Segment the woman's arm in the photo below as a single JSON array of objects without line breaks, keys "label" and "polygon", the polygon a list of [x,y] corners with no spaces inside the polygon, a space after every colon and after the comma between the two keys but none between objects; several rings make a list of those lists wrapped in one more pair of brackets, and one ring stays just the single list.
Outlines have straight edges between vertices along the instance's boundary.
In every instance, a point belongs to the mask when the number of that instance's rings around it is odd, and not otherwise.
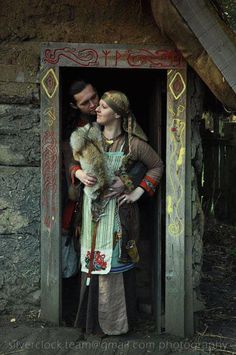
[{"label": "woman's arm", "polygon": [[145,175],[139,184],[139,186],[149,193],[152,196],[161,179],[163,173],[164,165],[161,159],[154,149],[147,143],[133,136],[131,143],[131,148],[132,156],[136,160],[143,162],[147,166],[147,171]]},{"label": "woman's arm", "polygon": [[132,159],[139,161],[145,164],[147,168],[147,172],[143,178],[140,182],[138,187],[137,187],[129,194],[122,194],[118,200],[120,207],[124,203],[132,203],[138,200],[142,195],[145,191],[151,196],[153,195],[159,183],[162,176],[164,166],[162,161],[160,157],[150,145],[143,141],[135,137],[132,138],[131,145]]}]

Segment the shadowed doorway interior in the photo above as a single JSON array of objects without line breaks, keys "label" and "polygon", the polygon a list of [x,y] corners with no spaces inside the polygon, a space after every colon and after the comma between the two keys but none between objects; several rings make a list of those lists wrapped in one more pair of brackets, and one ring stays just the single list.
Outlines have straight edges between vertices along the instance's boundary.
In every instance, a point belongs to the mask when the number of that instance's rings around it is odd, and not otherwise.
[{"label": "shadowed doorway interior", "polygon": [[[107,90],[122,90],[129,98],[132,110],[137,120],[149,138],[149,142],[158,152],[165,164],[166,126],[165,120],[166,114],[166,71],[162,70],[142,69],[137,70],[125,69],[78,68],[72,68],[60,67],[60,105],[61,127],[61,139],[63,139],[63,129],[67,121],[70,120],[73,114],[69,105],[69,99],[68,95],[70,84],[76,80],[83,79],[96,87],[100,96]],[[146,321],[156,324],[157,312],[164,314],[164,294],[165,256],[164,258],[165,242],[165,176],[163,176],[159,190],[153,198],[144,195],[139,202],[141,231],[139,245],[140,261],[137,265],[136,271],[137,289],[137,306],[139,313],[139,318],[141,322]],[[79,277],[76,276],[68,279],[63,279],[62,286],[62,323],[71,327],[75,318],[79,292]]]}]

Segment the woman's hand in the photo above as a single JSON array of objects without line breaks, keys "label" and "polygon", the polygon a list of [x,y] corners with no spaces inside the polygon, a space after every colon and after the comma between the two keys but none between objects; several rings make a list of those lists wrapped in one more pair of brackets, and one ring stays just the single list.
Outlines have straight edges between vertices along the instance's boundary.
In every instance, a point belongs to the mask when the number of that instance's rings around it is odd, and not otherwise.
[{"label": "woman's hand", "polygon": [[118,198],[118,202],[119,206],[123,205],[125,203],[132,203],[136,201],[143,195],[144,191],[141,187],[138,187],[131,192],[132,193],[127,194],[123,194]]},{"label": "woman's hand", "polygon": [[83,170],[80,169],[75,172],[75,177],[81,181],[85,186],[91,187],[95,185],[97,181],[96,177],[93,176],[87,173]]},{"label": "woman's hand", "polygon": [[124,191],[125,187],[125,186],[121,179],[117,176],[113,179],[112,184],[108,190],[109,192],[106,194],[105,194],[104,198],[113,198],[118,196]]}]

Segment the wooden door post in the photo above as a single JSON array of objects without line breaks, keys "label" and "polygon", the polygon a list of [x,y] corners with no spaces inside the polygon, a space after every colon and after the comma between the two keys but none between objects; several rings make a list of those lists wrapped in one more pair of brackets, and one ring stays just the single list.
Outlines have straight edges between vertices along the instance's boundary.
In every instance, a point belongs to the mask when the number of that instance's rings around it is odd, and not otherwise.
[{"label": "wooden door post", "polygon": [[42,159],[41,170],[41,189],[42,193],[41,206],[41,299],[41,318],[59,325],[60,317],[60,288],[61,280],[60,257],[61,248],[60,235],[60,162],[59,127],[59,97],[58,93],[59,87],[59,67],[45,66],[41,74],[41,130],[42,134],[41,143],[41,155]]},{"label": "wooden door post", "polygon": [[[174,335],[185,336],[185,228],[185,207],[186,209],[185,196],[186,158],[186,69],[181,69],[177,70],[167,70],[167,139],[166,162],[166,286],[165,309],[165,326],[166,332]],[[188,149],[192,149],[189,145]]]}]

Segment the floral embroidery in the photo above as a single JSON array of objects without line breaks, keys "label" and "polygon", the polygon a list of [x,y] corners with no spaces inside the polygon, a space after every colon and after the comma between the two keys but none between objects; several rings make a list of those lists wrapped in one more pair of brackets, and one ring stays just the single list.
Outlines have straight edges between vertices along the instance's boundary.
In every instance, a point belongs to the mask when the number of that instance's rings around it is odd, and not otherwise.
[{"label": "floral embroidery", "polygon": [[[92,271],[96,271],[105,270],[107,266],[107,262],[104,261],[105,255],[106,254],[101,254],[101,252],[99,251],[95,251],[94,254],[93,264],[93,268]],[[88,270],[90,265],[91,252],[89,251],[87,251],[87,253],[85,257],[85,261],[86,267]]]}]

